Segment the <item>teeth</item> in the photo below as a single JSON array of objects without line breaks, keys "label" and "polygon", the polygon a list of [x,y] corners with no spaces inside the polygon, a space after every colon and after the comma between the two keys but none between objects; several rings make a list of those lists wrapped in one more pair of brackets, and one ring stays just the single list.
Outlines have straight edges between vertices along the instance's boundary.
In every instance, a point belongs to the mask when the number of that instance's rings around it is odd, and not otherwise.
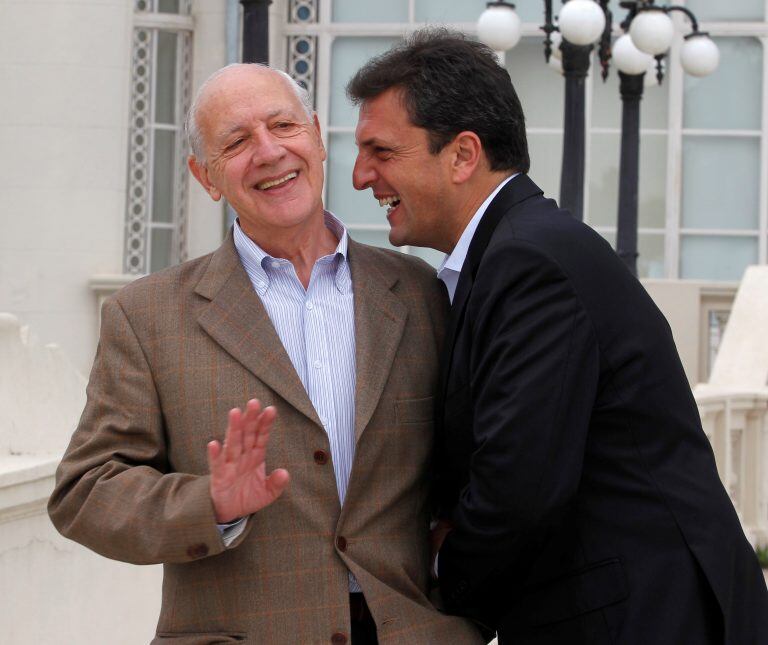
[{"label": "teeth", "polygon": [[269,181],[264,182],[256,185],[259,190],[265,190],[274,186],[279,185],[296,177],[298,172],[291,172],[283,177],[275,180]]},{"label": "teeth", "polygon": [[386,196],[388,197],[379,198],[378,200],[381,207],[394,205],[393,204],[400,201],[399,196]]}]

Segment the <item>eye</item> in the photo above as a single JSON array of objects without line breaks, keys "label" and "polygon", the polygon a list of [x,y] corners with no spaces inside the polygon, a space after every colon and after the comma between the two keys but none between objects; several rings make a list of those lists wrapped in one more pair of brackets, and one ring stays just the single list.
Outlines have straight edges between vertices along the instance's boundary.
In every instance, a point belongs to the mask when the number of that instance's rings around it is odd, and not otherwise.
[{"label": "eye", "polygon": [[231,151],[237,148],[245,140],[241,137],[228,144],[225,148],[225,151]]},{"label": "eye", "polygon": [[391,148],[380,146],[375,146],[373,149],[374,154],[381,159],[386,159],[390,158],[393,152]]},{"label": "eye", "polygon": [[299,127],[297,123],[288,121],[280,121],[275,123],[272,127],[273,132],[278,135],[289,135],[295,133]]}]

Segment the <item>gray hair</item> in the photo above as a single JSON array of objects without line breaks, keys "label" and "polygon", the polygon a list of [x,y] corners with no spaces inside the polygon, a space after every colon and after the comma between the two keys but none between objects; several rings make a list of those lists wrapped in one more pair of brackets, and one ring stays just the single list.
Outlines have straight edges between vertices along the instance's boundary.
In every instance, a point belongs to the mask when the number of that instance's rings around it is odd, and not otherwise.
[{"label": "gray hair", "polygon": [[199,162],[205,163],[205,155],[203,147],[202,135],[199,128],[197,117],[200,105],[208,87],[219,78],[232,69],[258,67],[271,70],[283,77],[296,94],[307,116],[311,119],[314,114],[314,109],[311,97],[307,89],[300,84],[285,72],[260,63],[232,63],[216,71],[205,80],[196,93],[190,108],[185,116],[184,128],[191,152]]}]

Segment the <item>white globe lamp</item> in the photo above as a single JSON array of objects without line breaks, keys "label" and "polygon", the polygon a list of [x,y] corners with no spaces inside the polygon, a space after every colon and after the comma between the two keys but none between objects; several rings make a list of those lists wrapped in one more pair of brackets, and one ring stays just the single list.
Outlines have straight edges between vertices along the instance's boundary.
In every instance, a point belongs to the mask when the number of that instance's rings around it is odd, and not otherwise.
[{"label": "white globe lamp", "polygon": [[641,11],[635,16],[631,23],[629,32],[635,46],[641,51],[654,56],[661,54],[667,51],[671,45],[674,37],[674,27],[672,21],[663,9],[652,7]]},{"label": "white globe lamp", "polygon": [[558,25],[563,38],[572,44],[582,46],[593,44],[599,39],[605,28],[605,16],[600,6],[592,0],[568,0],[563,6],[558,17]]},{"label": "white globe lamp", "polygon": [[645,73],[654,62],[653,57],[639,50],[634,44],[629,34],[624,34],[617,39],[613,45],[612,50],[612,58],[619,71],[629,75],[639,75]]},{"label": "white globe lamp", "polygon": [[718,47],[709,37],[706,33],[696,32],[686,37],[681,50],[681,63],[685,71],[692,76],[700,77],[708,75],[715,71],[719,64],[720,57]]},{"label": "white globe lamp", "polygon": [[504,2],[489,2],[485,11],[481,14],[477,24],[477,33],[480,41],[496,51],[505,51],[514,47],[519,41],[522,34],[520,18],[514,9],[514,5]]}]

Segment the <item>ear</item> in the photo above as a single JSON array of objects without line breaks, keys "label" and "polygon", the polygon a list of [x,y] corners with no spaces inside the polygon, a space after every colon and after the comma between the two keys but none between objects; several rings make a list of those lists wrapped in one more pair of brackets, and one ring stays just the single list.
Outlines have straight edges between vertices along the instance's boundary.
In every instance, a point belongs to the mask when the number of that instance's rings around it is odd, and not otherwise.
[{"label": "ear", "polygon": [[463,131],[458,134],[450,144],[452,149],[451,170],[451,177],[454,183],[461,184],[469,180],[474,174],[484,155],[482,144],[477,134],[471,131]]},{"label": "ear", "polygon": [[190,155],[187,162],[189,170],[196,179],[203,187],[214,201],[219,201],[223,194],[214,186],[209,177],[207,166],[196,158],[194,155]]},{"label": "ear", "polygon": [[315,113],[313,116],[313,123],[316,133],[321,151],[321,156],[323,161],[325,161],[327,157],[326,149],[325,148],[322,137],[321,130],[317,114]]}]

